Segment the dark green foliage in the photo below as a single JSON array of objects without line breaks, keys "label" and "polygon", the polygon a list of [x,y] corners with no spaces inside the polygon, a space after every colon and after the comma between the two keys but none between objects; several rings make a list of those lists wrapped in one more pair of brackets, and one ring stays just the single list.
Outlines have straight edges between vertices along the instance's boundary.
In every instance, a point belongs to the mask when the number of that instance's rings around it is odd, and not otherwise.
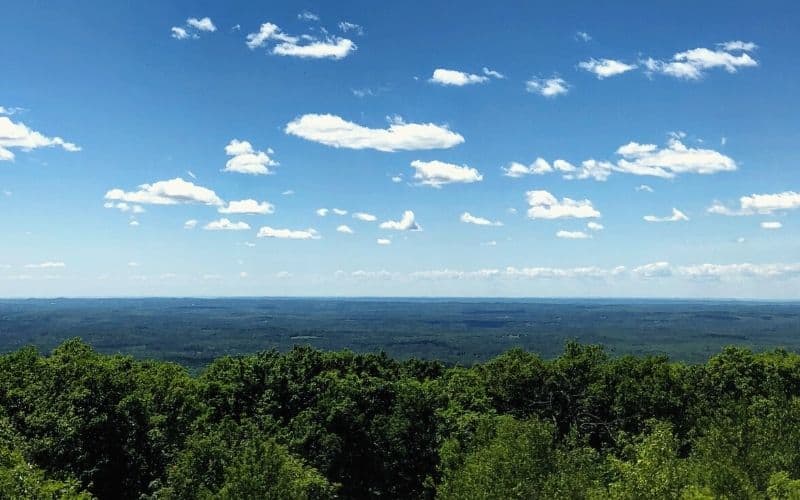
[{"label": "dark green foliage", "polygon": [[29,347],[0,356],[0,498],[87,498],[90,494],[102,499],[283,498],[415,498],[680,499],[727,498],[800,499],[800,356],[783,350],[756,354],[741,348],[728,348],[702,365],[675,363],[662,356],[610,356],[600,347],[567,342],[563,353],[550,361],[516,348],[486,363],[451,368],[434,361],[392,359],[383,354],[325,352],[306,347],[235,357],[221,357],[196,376],[175,364],[99,354],[80,341],[72,339],[44,357]]}]

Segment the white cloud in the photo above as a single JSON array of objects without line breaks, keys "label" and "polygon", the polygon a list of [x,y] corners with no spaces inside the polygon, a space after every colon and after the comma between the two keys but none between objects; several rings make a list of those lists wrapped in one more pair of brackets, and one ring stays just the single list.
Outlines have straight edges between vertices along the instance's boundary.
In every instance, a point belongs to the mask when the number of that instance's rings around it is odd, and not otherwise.
[{"label": "white cloud", "polygon": [[712,264],[706,263],[704,264],[689,266],[681,266],[677,268],[677,272],[683,276],[694,279],[717,280],[740,280],[744,278],[771,279],[778,279],[794,277],[800,275],[800,264],[757,264],[747,263],[725,264]]},{"label": "white cloud", "polygon": [[144,208],[139,205],[132,205],[125,202],[107,202],[104,204],[104,208],[115,209],[119,210],[122,212],[130,212],[135,214],[139,214],[145,212]]},{"label": "white cloud", "polygon": [[379,238],[375,241],[379,245],[386,246],[391,245],[391,240],[386,238]]},{"label": "white cloud", "polygon": [[387,229],[403,231],[420,231],[421,227],[416,223],[414,212],[410,210],[405,210],[402,217],[399,221],[389,220],[381,223],[379,227],[383,229]]},{"label": "white cloud", "polygon": [[290,196],[295,194],[295,191],[290,189],[282,192],[281,195],[286,196]]},{"label": "white cloud", "polygon": [[284,239],[303,240],[320,239],[321,237],[315,229],[298,230],[284,229],[277,229],[265,226],[259,229],[257,237],[262,238],[271,238]]},{"label": "white cloud", "polygon": [[[686,135],[682,133],[673,133],[665,147],[660,148],[654,144],[644,144],[633,141],[619,147],[615,152],[620,157],[616,163],[592,159],[582,161],[579,169],[575,169],[570,163],[557,159],[553,164],[554,169],[548,169],[549,165],[544,159],[537,159],[536,163],[529,166],[514,164],[505,169],[507,176],[516,177],[531,173],[547,173],[557,170],[563,173],[564,179],[592,179],[605,182],[613,172],[644,176],[652,176],[662,178],[673,178],[681,174],[697,174],[708,175],[720,172],[735,171],[738,167],[733,159],[713,149],[695,148],[688,147],[680,141]],[[646,185],[641,185],[635,190],[653,192],[652,188]]]},{"label": "white cloud", "polygon": [[337,232],[348,234],[354,234],[354,232],[349,226],[345,225],[339,225],[336,229]]},{"label": "white cloud", "polygon": [[274,213],[275,209],[274,205],[266,201],[261,202],[251,199],[243,199],[245,200],[234,201],[230,201],[227,206],[218,208],[218,212],[224,214],[255,214],[262,215]]},{"label": "white cloud", "polygon": [[223,170],[225,172],[232,172],[255,175],[264,175],[272,173],[268,167],[280,165],[268,155],[273,153],[270,148],[267,152],[260,151],[256,151],[248,141],[240,141],[233,138],[225,148],[226,155],[231,156]]},{"label": "white cloud", "polygon": [[800,208],[800,193],[789,191],[773,194],[755,194],[748,196],[743,196],[740,200],[742,210],[750,210],[758,213],[765,214],[771,213],[778,210],[790,210]]},{"label": "white cloud", "polygon": [[351,40],[342,38],[334,37],[335,38],[323,41],[317,41],[302,45],[287,42],[281,43],[274,47],[273,52],[276,55],[289,56],[301,58],[311,58],[315,59],[326,58],[338,60],[344,58],[357,48]]},{"label": "white cloud", "polygon": [[563,177],[570,180],[575,179],[581,180],[586,179],[593,179],[597,181],[606,181],[614,169],[614,165],[612,163],[605,161],[598,161],[594,159],[582,160],[580,169],[573,173],[566,173]]},{"label": "white cloud", "polygon": [[137,227],[140,226],[140,222],[137,220],[132,220],[129,222],[129,226],[133,227]]},{"label": "white cloud", "polygon": [[298,20],[309,21],[319,21],[320,19],[318,15],[309,11],[303,11],[297,15]]},{"label": "white cloud", "polygon": [[294,275],[293,274],[287,271],[281,271],[277,273],[276,273],[275,277],[281,279],[286,279],[290,278]]},{"label": "white cloud", "polygon": [[329,114],[306,114],[288,123],[284,132],[308,140],[338,148],[361,149],[373,149],[386,152],[392,152],[404,150],[421,150],[450,148],[464,142],[463,136],[450,130],[446,127],[430,123],[421,124],[413,123],[405,123],[399,119],[394,119],[386,129],[375,129],[362,126],[345,120],[338,116]]},{"label": "white cloud", "polygon": [[184,229],[190,230],[193,229],[197,226],[198,222],[196,219],[190,219],[184,222]]},{"label": "white cloud", "polygon": [[320,208],[315,211],[315,212],[318,216],[323,217],[327,216],[329,213],[329,209],[325,208]]},{"label": "white cloud", "polygon": [[582,41],[587,42],[592,40],[592,39],[591,35],[586,32],[582,31],[577,31],[575,37],[576,39]]},{"label": "white cloud", "polygon": [[487,67],[482,67],[482,71],[486,76],[491,77],[498,79],[505,79],[505,75],[497,71],[491,69]]},{"label": "white cloud", "polygon": [[600,59],[598,60],[593,58],[587,61],[581,62],[577,66],[596,75],[597,79],[603,79],[637,69],[636,65],[627,64],[621,61],[610,59]]},{"label": "white cloud", "polygon": [[664,261],[661,261],[640,266],[633,269],[633,273],[643,278],[649,278],[666,277],[672,275],[672,270],[670,264]]},{"label": "white cloud", "polygon": [[492,247],[497,246],[497,241],[493,240],[489,240],[491,241],[481,242],[480,245],[483,246],[488,246]]},{"label": "white cloud", "polygon": [[642,191],[651,193],[654,192],[654,189],[648,185],[644,184],[641,184],[634,189],[637,191]]},{"label": "white cloud", "polygon": [[508,177],[518,178],[527,175],[541,175],[557,171],[567,173],[576,171],[576,167],[563,159],[558,159],[553,162],[552,166],[544,159],[540,157],[528,166],[517,162],[511,162],[507,167],[503,167],[504,175]]},{"label": "white cloud", "polygon": [[210,222],[205,225],[203,229],[212,231],[227,230],[234,231],[249,230],[250,226],[245,222],[241,221],[237,222],[233,222],[226,218],[222,218],[215,221]]},{"label": "white cloud", "polygon": [[420,184],[438,188],[445,184],[458,183],[472,183],[482,181],[483,177],[477,169],[464,165],[458,165],[442,162],[437,160],[429,161],[413,160],[410,165],[416,170],[414,177]]},{"label": "white cloud", "polygon": [[24,267],[28,269],[45,269],[62,268],[66,267],[65,263],[60,261],[47,261],[39,263],[31,264],[26,264]]},{"label": "white cloud", "polygon": [[440,85],[451,86],[462,86],[483,83],[490,81],[488,77],[475,74],[471,74],[455,70],[437,68],[434,71],[429,81]]},{"label": "white cloud", "polygon": [[243,279],[248,277],[248,273],[244,271],[242,271],[239,273],[239,277]]},{"label": "white cloud", "polygon": [[764,221],[766,222],[761,222],[760,227],[764,229],[769,229],[771,230],[780,229],[783,227],[781,222],[775,221]]},{"label": "white cloud", "polygon": [[401,183],[403,180],[402,174],[400,174],[391,177],[391,181],[394,183]]},{"label": "white cloud", "polygon": [[338,23],[339,29],[344,33],[353,32],[361,37],[364,33],[364,30],[362,26],[358,24],[346,21],[342,21]]},{"label": "white cloud", "polygon": [[481,217],[475,216],[467,212],[463,212],[460,217],[460,221],[465,223],[484,226],[501,226],[504,224],[499,221],[492,221],[488,219]]},{"label": "white cloud", "polygon": [[343,209],[335,208],[334,209],[333,207],[332,212],[336,215],[342,216],[347,215],[348,211]]},{"label": "white cloud", "polygon": [[364,212],[356,212],[353,214],[353,218],[363,221],[369,222],[373,222],[377,220],[376,216],[372,214]]},{"label": "white cloud", "polygon": [[596,231],[600,231],[604,229],[603,225],[593,221],[591,221],[587,223],[587,227],[589,230]]},{"label": "white cloud", "polygon": [[138,262],[132,261],[130,262],[128,262],[127,265],[129,267],[139,267],[140,264]]},{"label": "white cloud", "polygon": [[199,39],[199,32],[215,32],[217,28],[209,17],[204,17],[201,19],[190,17],[183,26],[175,26],[171,27],[171,37],[179,40],[192,39]]},{"label": "white cloud", "polygon": [[14,160],[15,156],[11,149],[16,148],[26,152],[39,148],[46,147],[60,147],[66,151],[71,152],[76,152],[81,151],[81,148],[73,143],[65,141],[60,137],[48,137],[38,132],[31,129],[21,122],[16,123],[6,116],[0,116],[0,161],[9,161]]},{"label": "white cloud", "polygon": [[189,38],[189,35],[186,29],[179,27],[173,27],[175,26],[171,27],[171,37],[176,39],[181,40]]},{"label": "white cloud", "polygon": [[707,212],[720,215],[734,216],[738,216],[760,214],[771,214],[776,211],[785,210],[791,210],[800,208],[800,193],[789,191],[771,194],[755,194],[739,197],[740,206],[737,210],[729,208],[717,201],[708,208]]},{"label": "white cloud", "polygon": [[581,231],[573,231],[559,230],[556,234],[557,238],[570,239],[588,239],[592,237],[585,232]]},{"label": "white cloud", "polygon": [[332,36],[327,36],[323,39],[307,34],[298,37],[284,33],[277,25],[268,22],[262,24],[258,32],[247,34],[246,43],[249,48],[253,49],[265,46],[269,40],[276,42],[271,52],[276,55],[318,59],[325,58],[337,60],[344,58],[357,49],[356,45],[349,39]]},{"label": "white cloud", "polygon": [[729,41],[727,42],[720,43],[716,45],[727,51],[742,51],[751,52],[757,49],[758,47],[755,43],[751,42],[737,41]]},{"label": "white cloud", "polygon": [[25,111],[25,109],[20,107],[8,107],[0,106],[0,115],[12,115]]},{"label": "white cloud", "polygon": [[725,171],[733,171],[737,169],[736,163],[733,159],[714,150],[698,148],[690,148],[686,146],[676,137],[672,137],[665,148],[659,149],[654,145],[631,142],[619,148],[616,153],[622,157],[613,170],[636,175],[646,175],[667,178],[671,178],[684,173],[709,174]]},{"label": "white cloud", "polygon": [[193,18],[187,18],[187,25],[199,31],[212,32],[217,31],[215,26],[209,17],[205,17],[201,19]]},{"label": "white cloud", "polygon": [[526,192],[527,200],[530,206],[527,212],[528,217],[532,219],[582,218],[598,218],[602,215],[593,207],[592,202],[586,199],[582,200],[574,200],[570,198],[563,198],[559,201],[557,198],[547,191],[541,190],[535,190]]},{"label": "white cloud", "polygon": [[660,217],[652,215],[647,215],[642,218],[648,222],[669,222],[690,221],[689,217],[679,210],[673,207],[671,216]]},{"label": "white cloud", "polygon": [[214,191],[204,187],[196,185],[181,178],[177,178],[169,180],[156,182],[152,184],[141,184],[138,191],[126,192],[118,188],[110,190],[105,194],[105,199],[111,201],[122,201],[130,203],[165,205],[172,205],[188,203],[196,203],[219,206],[224,204],[223,200],[217,196]]},{"label": "white cloud", "polygon": [[559,77],[553,77],[548,79],[536,78],[532,78],[526,82],[526,90],[531,93],[536,93],[545,97],[551,98],[560,95],[565,94],[569,91],[569,86],[565,80]]},{"label": "white cloud", "polygon": [[660,73],[677,78],[687,80],[697,80],[704,76],[707,70],[721,68],[730,73],[735,73],[740,68],[758,66],[758,62],[748,53],[756,49],[756,45],[751,42],[732,41],[718,44],[718,49],[714,50],[706,48],[697,48],[677,53],[670,60],[662,61],[651,58],[641,61],[649,74]]}]

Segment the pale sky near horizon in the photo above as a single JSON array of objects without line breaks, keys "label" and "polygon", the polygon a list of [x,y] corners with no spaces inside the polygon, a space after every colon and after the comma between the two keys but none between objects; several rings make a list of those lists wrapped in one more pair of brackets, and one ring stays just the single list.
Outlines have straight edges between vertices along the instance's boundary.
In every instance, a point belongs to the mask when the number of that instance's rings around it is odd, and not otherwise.
[{"label": "pale sky near horizon", "polygon": [[800,299],[800,54],[796,42],[800,8],[795,2],[569,2],[464,2],[456,10],[444,2],[286,2],[254,5],[250,2],[71,2],[4,1],[0,30],[0,297],[313,295],[342,296],[672,297]]}]

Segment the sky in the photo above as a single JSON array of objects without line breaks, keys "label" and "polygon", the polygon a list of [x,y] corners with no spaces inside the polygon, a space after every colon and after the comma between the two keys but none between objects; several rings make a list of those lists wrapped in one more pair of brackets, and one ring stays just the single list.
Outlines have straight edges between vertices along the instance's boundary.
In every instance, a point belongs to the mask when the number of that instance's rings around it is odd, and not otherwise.
[{"label": "sky", "polygon": [[620,297],[800,299],[800,52],[797,44],[800,4],[784,2],[464,2],[455,10],[449,2],[129,2],[4,1],[0,25],[0,297],[109,296],[383,296]]}]

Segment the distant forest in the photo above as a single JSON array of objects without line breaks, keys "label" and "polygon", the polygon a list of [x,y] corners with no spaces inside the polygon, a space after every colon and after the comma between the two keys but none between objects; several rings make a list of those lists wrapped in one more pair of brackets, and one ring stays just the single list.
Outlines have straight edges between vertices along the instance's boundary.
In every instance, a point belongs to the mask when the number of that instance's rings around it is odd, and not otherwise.
[{"label": "distant forest", "polygon": [[0,498],[67,499],[251,499],[403,498],[482,499],[606,499],[800,498],[800,355],[781,350],[758,353],[730,346],[701,365],[673,362],[662,356],[609,356],[602,347],[567,342],[560,356],[547,360],[516,348],[484,363],[463,367],[416,359],[398,361],[382,354],[320,351],[307,347],[217,359],[195,376],[179,364],[100,354],[78,339],[67,341],[46,356],[29,347],[0,356]]}]

